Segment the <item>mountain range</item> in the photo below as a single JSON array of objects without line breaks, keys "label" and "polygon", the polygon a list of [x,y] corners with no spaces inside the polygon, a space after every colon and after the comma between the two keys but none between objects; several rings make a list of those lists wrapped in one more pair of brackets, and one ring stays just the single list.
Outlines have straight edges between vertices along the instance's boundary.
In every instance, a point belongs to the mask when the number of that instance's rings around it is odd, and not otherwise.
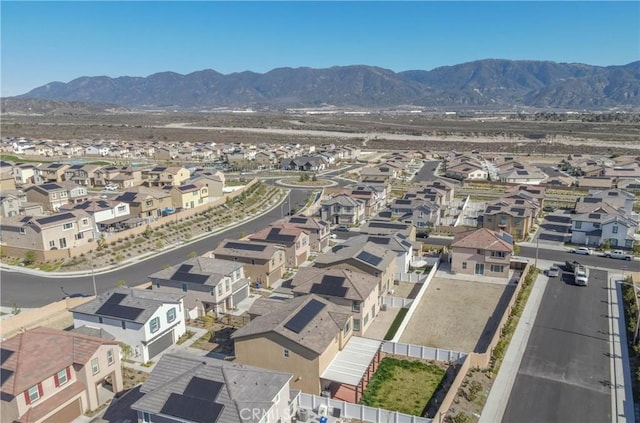
[{"label": "mountain range", "polygon": [[112,104],[133,108],[162,107],[182,108],[251,107],[276,109],[325,106],[377,108],[412,106],[438,109],[447,108],[510,110],[519,108],[584,110],[639,109],[640,105],[640,61],[620,66],[596,66],[574,63],[560,63],[545,61],[520,61],[487,59],[429,70],[415,70],[396,72],[378,67],[361,65],[332,67],[323,69],[306,68],[278,68],[262,74],[248,71],[225,75],[212,70],[203,70],[184,75],[171,72],[156,73],[146,77],[80,77],[67,83],[52,82],[16,97],[60,101],[79,101]]}]

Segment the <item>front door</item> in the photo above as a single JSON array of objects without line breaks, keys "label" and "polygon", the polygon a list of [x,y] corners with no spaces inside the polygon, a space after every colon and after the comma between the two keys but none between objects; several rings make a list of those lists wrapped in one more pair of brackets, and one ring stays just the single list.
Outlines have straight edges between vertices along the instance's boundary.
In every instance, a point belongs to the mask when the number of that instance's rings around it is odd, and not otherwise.
[{"label": "front door", "polygon": [[484,273],[484,263],[476,263],[475,268],[475,274],[483,275]]}]

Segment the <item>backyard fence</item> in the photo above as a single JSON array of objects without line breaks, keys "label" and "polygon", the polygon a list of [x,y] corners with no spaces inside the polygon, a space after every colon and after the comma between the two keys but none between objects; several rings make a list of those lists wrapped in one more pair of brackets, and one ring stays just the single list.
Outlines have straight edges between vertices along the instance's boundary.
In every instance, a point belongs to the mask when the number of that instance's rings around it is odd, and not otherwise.
[{"label": "backyard fence", "polygon": [[467,354],[461,352],[418,345],[390,342],[384,342],[382,345],[382,351],[386,353],[391,354],[415,358],[439,361],[444,362],[460,362],[466,358]]},{"label": "backyard fence", "polygon": [[410,415],[398,412],[356,404],[346,402],[304,393],[300,393],[298,397],[298,408],[317,411],[320,405],[326,405],[329,415],[338,416],[342,418],[358,419],[364,422],[385,423],[432,423],[433,419]]},{"label": "backyard fence", "polygon": [[387,306],[389,308],[408,308],[412,304],[414,300],[406,298],[389,296],[382,296],[382,304]]},{"label": "backyard fence", "polygon": [[413,273],[407,273],[401,272],[403,273],[394,273],[394,280],[402,282],[419,283],[423,283],[429,274],[411,272]]}]

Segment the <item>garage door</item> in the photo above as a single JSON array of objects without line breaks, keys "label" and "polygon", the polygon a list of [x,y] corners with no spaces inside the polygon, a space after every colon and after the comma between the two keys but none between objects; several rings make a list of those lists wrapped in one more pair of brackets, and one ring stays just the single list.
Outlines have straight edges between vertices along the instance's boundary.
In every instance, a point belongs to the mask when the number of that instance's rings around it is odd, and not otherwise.
[{"label": "garage door", "polygon": [[248,290],[246,286],[241,289],[232,295],[232,300],[234,305],[237,306],[240,302],[248,297],[249,288]]},{"label": "garage door", "polygon": [[71,422],[82,414],[81,402],[80,397],[73,402],[69,404],[62,409],[43,421],[43,423],[50,423]]},{"label": "garage door", "polygon": [[173,328],[171,331],[162,336],[152,343],[148,345],[149,359],[151,359],[160,353],[173,344]]}]

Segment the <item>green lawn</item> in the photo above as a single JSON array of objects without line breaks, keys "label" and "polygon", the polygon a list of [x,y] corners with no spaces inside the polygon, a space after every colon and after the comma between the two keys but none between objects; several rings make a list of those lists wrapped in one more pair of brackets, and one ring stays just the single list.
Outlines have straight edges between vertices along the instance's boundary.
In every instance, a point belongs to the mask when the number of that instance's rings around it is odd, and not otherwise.
[{"label": "green lawn", "polygon": [[368,385],[360,402],[365,405],[401,412],[407,414],[420,416],[429,400],[435,392],[445,374],[445,370],[437,366],[419,361],[403,360],[385,357],[381,362],[374,376]]}]

